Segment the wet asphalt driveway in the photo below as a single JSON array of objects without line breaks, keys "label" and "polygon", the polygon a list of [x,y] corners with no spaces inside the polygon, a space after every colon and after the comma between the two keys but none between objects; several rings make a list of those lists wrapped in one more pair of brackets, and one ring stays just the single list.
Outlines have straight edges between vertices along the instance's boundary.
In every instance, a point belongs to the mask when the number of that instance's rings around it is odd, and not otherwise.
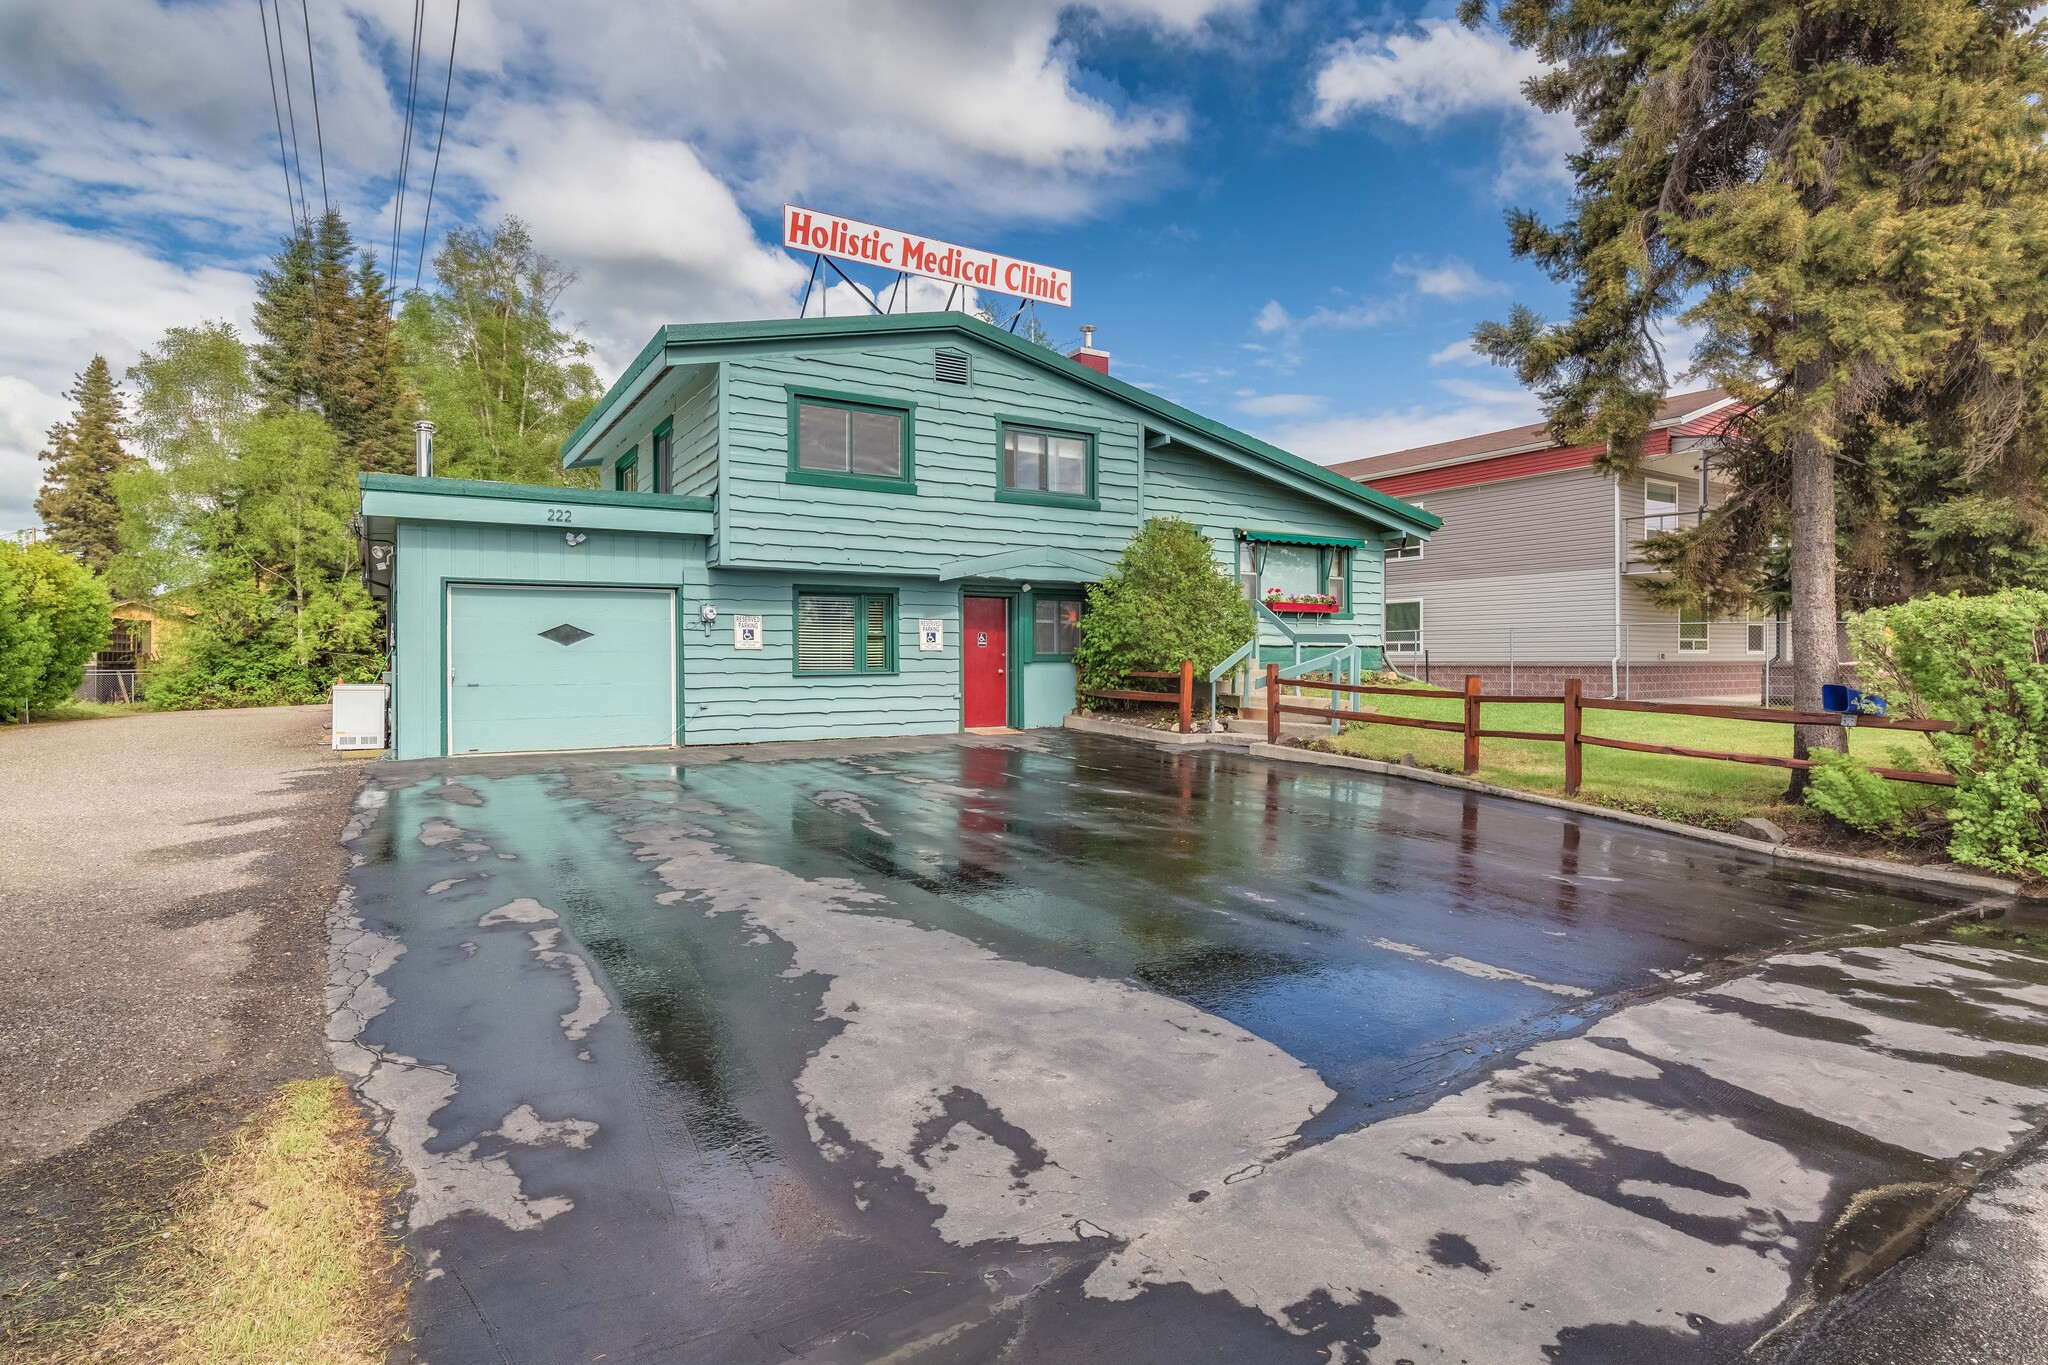
[{"label": "wet asphalt driveway", "polygon": [[380,767],[349,830],[355,867],[336,924],[335,1051],[413,1177],[416,1346],[428,1361],[1438,1362],[1733,1360],[1800,1303],[1858,1271],[1862,1252],[2028,1138],[2048,1106],[2048,964],[1967,940],[1800,947],[1900,926],[1948,907],[1617,824],[1413,784],[1066,734],[643,760],[570,758]]}]

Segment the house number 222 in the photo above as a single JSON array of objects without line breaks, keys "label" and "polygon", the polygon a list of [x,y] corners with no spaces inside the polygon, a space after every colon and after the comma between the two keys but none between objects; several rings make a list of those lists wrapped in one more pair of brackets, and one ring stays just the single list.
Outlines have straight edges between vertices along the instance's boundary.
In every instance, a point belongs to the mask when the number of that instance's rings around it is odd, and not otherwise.
[{"label": "house number 222", "polygon": [[571,519],[571,509],[565,507],[547,508],[547,521],[551,523],[569,523]]}]

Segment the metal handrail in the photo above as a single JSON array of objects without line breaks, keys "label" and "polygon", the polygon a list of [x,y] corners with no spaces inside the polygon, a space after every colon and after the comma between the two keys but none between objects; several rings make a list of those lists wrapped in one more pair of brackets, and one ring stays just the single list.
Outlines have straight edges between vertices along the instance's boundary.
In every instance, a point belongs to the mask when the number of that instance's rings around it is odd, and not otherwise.
[{"label": "metal handrail", "polygon": [[1258,646],[1258,637],[1255,629],[1253,638],[1210,671],[1207,676],[1210,694],[1209,733],[1219,733],[1220,727],[1217,712],[1217,686],[1219,681],[1254,656]]}]

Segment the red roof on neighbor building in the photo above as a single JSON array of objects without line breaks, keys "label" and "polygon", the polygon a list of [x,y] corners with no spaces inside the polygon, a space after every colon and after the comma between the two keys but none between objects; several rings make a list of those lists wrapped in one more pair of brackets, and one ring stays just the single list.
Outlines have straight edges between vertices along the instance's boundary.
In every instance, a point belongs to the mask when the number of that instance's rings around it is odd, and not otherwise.
[{"label": "red roof on neighbor building", "polygon": [[[1336,464],[1330,469],[1395,497],[1406,497],[1443,489],[1591,466],[1603,451],[1600,445],[1559,446],[1551,440],[1547,424],[1541,422]],[[1735,401],[1721,388],[1715,388],[1668,397],[1659,407],[1645,442],[1646,455],[1668,453],[1673,437],[1718,434],[1735,411]]]}]

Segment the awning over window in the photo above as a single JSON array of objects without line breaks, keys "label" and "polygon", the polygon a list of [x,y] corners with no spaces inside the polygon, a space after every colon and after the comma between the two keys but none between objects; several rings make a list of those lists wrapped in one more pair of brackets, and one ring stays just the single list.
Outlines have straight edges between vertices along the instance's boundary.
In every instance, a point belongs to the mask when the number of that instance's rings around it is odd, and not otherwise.
[{"label": "awning over window", "polygon": [[1355,538],[1330,537],[1279,531],[1251,530],[1240,528],[1237,532],[1237,539],[1262,543],[1285,544],[1362,549],[1364,542]]}]

